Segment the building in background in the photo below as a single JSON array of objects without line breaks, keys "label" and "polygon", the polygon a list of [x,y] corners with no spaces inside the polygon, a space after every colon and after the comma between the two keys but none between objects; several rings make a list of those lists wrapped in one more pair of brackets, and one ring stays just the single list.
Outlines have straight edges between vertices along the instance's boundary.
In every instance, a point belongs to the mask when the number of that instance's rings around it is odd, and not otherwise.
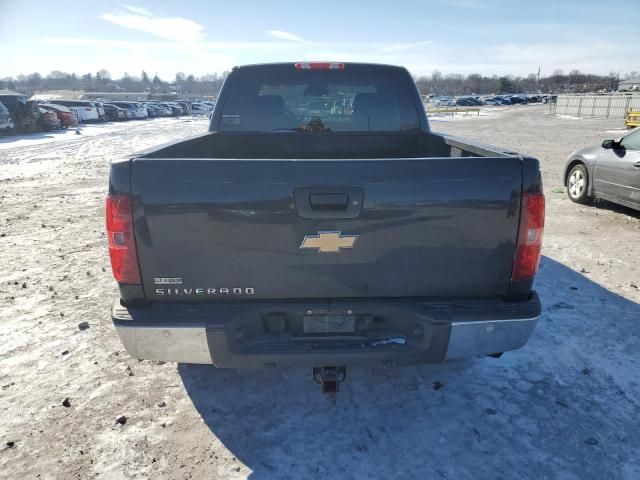
[{"label": "building in background", "polygon": [[628,79],[620,81],[618,85],[618,91],[640,91],[640,77],[633,77]]}]

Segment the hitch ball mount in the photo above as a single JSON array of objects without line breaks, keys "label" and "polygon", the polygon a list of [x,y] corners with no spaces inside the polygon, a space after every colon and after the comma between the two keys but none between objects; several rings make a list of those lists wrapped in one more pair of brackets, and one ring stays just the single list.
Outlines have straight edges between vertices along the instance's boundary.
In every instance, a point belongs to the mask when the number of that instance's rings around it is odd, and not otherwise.
[{"label": "hitch ball mount", "polygon": [[312,374],[315,382],[321,385],[323,394],[334,394],[339,392],[339,384],[343,382],[346,377],[346,367],[341,366],[339,367],[313,367]]}]

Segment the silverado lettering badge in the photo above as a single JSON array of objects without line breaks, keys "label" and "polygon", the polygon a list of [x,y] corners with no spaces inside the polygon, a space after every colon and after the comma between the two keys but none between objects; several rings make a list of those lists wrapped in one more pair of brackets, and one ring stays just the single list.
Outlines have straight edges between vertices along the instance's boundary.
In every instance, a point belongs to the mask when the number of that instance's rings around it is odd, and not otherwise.
[{"label": "silverado lettering badge", "polygon": [[320,252],[326,253],[331,252],[335,253],[340,251],[343,248],[353,248],[359,236],[360,235],[342,235],[340,231],[319,231],[317,235],[306,235],[303,240],[299,248],[302,249],[316,249]]},{"label": "silverado lettering badge", "polygon": [[160,296],[213,296],[217,297],[222,296],[245,295],[255,295],[255,289],[251,287],[215,288],[194,287],[190,288],[155,288],[155,295]]}]

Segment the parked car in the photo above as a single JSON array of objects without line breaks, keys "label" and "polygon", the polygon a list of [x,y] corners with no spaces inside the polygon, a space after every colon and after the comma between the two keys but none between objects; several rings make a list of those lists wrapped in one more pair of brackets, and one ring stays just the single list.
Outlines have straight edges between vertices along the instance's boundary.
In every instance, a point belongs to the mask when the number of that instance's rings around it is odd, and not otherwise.
[{"label": "parked car", "polygon": [[145,104],[148,113],[148,117],[151,118],[161,117],[164,116],[164,110],[153,104]]},{"label": "parked car", "polygon": [[440,97],[435,100],[435,104],[439,106],[455,106],[456,104],[456,100],[451,97]]},{"label": "parked car", "polygon": [[105,110],[102,102],[94,102],[95,105],[98,111],[100,121],[106,121],[107,119],[106,112]]},{"label": "parked car", "polygon": [[165,102],[164,105],[165,105],[172,110],[171,116],[179,116],[183,114],[183,110],[182,109],[178,104],[171,102]]},{"label": "parked car", "polygon": [[0,104],[0,133],[12,133],[15,127],[13,120],[9,111],[1,101]]},{"label": "parked car", "polygon": [[461,106],[478,106],[483,105],[482,101],[474,97],[460,97],[456,99],[456,105]]},{"label": "parked car", "polygon": [[493,98],[501,105],[511,105],[511,101],[510,98],[512,97],[505,95],[500,95]]},{"label": "parked car", "polygon": [[211,110],[208,106],[201,103],[194,102],[191,105],[192,114],[197,115],[207,115]]},{"label": "parked car", "polygon": [[173,110],[168,104],[163,102],[160,102],[155,104],[163,113],[164,116],[172,116],[173,114]]},{"label": "parked car", "polygon": [[0,100],[9,112],[15,126],[16,131],[22,133],[30,133],[37,131],[37,125],[40,114],[35,101],[29,101],[26,95],[8,90],[0,90]]},{"label": "parked car", "polygon": [[172,116],[173,114],[173,110],[169,105],[165,103],[158,102],[152,104],[155,108],[159,110],[160,114],[160,116]]},{"label": "parked car", "polygon": [[182,107],[183,113],[185,115],[190,115],[192,112],[190,103],[182,101],[175,102]]},{"label": "parked car", "polygon": [[127,111],[128,119],[144,119],[149,117],[147,109],[144,104],[137,102],[117,101],[113,101],[109,103],[111,104],[123,108]]},{"label": "parked car", "polygon": [[640,211],[640,130],[633,130],[624,136],[603,141],[601,145],[589,147],[573,152],[569,157],[563,173],[563,182],[570,200],[578,203],[589,204],[595,199],[600,198],[635,209]]},{"label": "parked car", "polygon": [[502,102],[494,98],[486,98],[483,100],[483,104],[486,105],[491,105],[493,106],[498,105],[502,105]]},{"label": "parked car", "polygon": [[105,116],[108,121],[123,121],[128,119],[127,110],[119,106],[107,103],[104,103],[103,106],[105,112]]},{"label": "parked car", "polygon": [[39,106],[39,110],[40,114],[38,121],[38,126],[39,130],[46,131],[57,130],[61,128],[61,123],[58,117],[56,112],[51,110],[46,109]]},{"label": "parked car", "polygon": [[56,105],[62,105],[76,112],[79,120],[81,122],[87,123],[100,121],[100,114],[95,102],[82,100],[59,99],[49,100],[48,103]]},{"label": "parked car", "polygon": [[[105,222],[111,263],[120,298],[114,299],[111,318],[127,352],[139,359],[211,364],[221,368],[259,368],[292,365],[313,367],[313,376],[327,392],[336,392],[347,365],[366,364],[386,367],[489,354],[493,356],[525,346],[541,313],[540,300],[532,288],[540,257],[544,222],[544,200],[538,159],[432,132],[411,73],[400,67],[366,64],[284,63],[235,67],[226,79],[210,122],[209,133],[111,163]],[[346,88],[354,94],[353,110],[336,116],[329,107],[320,117],[310,111],[313,98],[324,102],[328,93]]]},{"label": "parked car", "polygon": [[77,114],[69,108],[59,105],[44,103],[46,104],[39,104],[40,109],[45,109],[49,111],[55,112],[61,125],[61,128],[74,128],[78,126],[77,118]]},{"label": "parked car", "polygon": [[143,103],[139,102],[135,102],[134,105],[137,109],[136,112],[137,118],[141,119],[145,119],[148,118],[148,113],[146,107]]}]

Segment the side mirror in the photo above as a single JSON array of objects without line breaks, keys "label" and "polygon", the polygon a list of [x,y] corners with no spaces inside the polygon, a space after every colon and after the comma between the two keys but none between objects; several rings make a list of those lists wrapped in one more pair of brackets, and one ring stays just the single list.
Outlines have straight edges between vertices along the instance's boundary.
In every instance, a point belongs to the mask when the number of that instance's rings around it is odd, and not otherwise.
[{"label": "side mirror", "polygon": [[612,149],[615,147],[616,143],[614,140],[604,140],[602,144],[602,148],[607,149]]}]

